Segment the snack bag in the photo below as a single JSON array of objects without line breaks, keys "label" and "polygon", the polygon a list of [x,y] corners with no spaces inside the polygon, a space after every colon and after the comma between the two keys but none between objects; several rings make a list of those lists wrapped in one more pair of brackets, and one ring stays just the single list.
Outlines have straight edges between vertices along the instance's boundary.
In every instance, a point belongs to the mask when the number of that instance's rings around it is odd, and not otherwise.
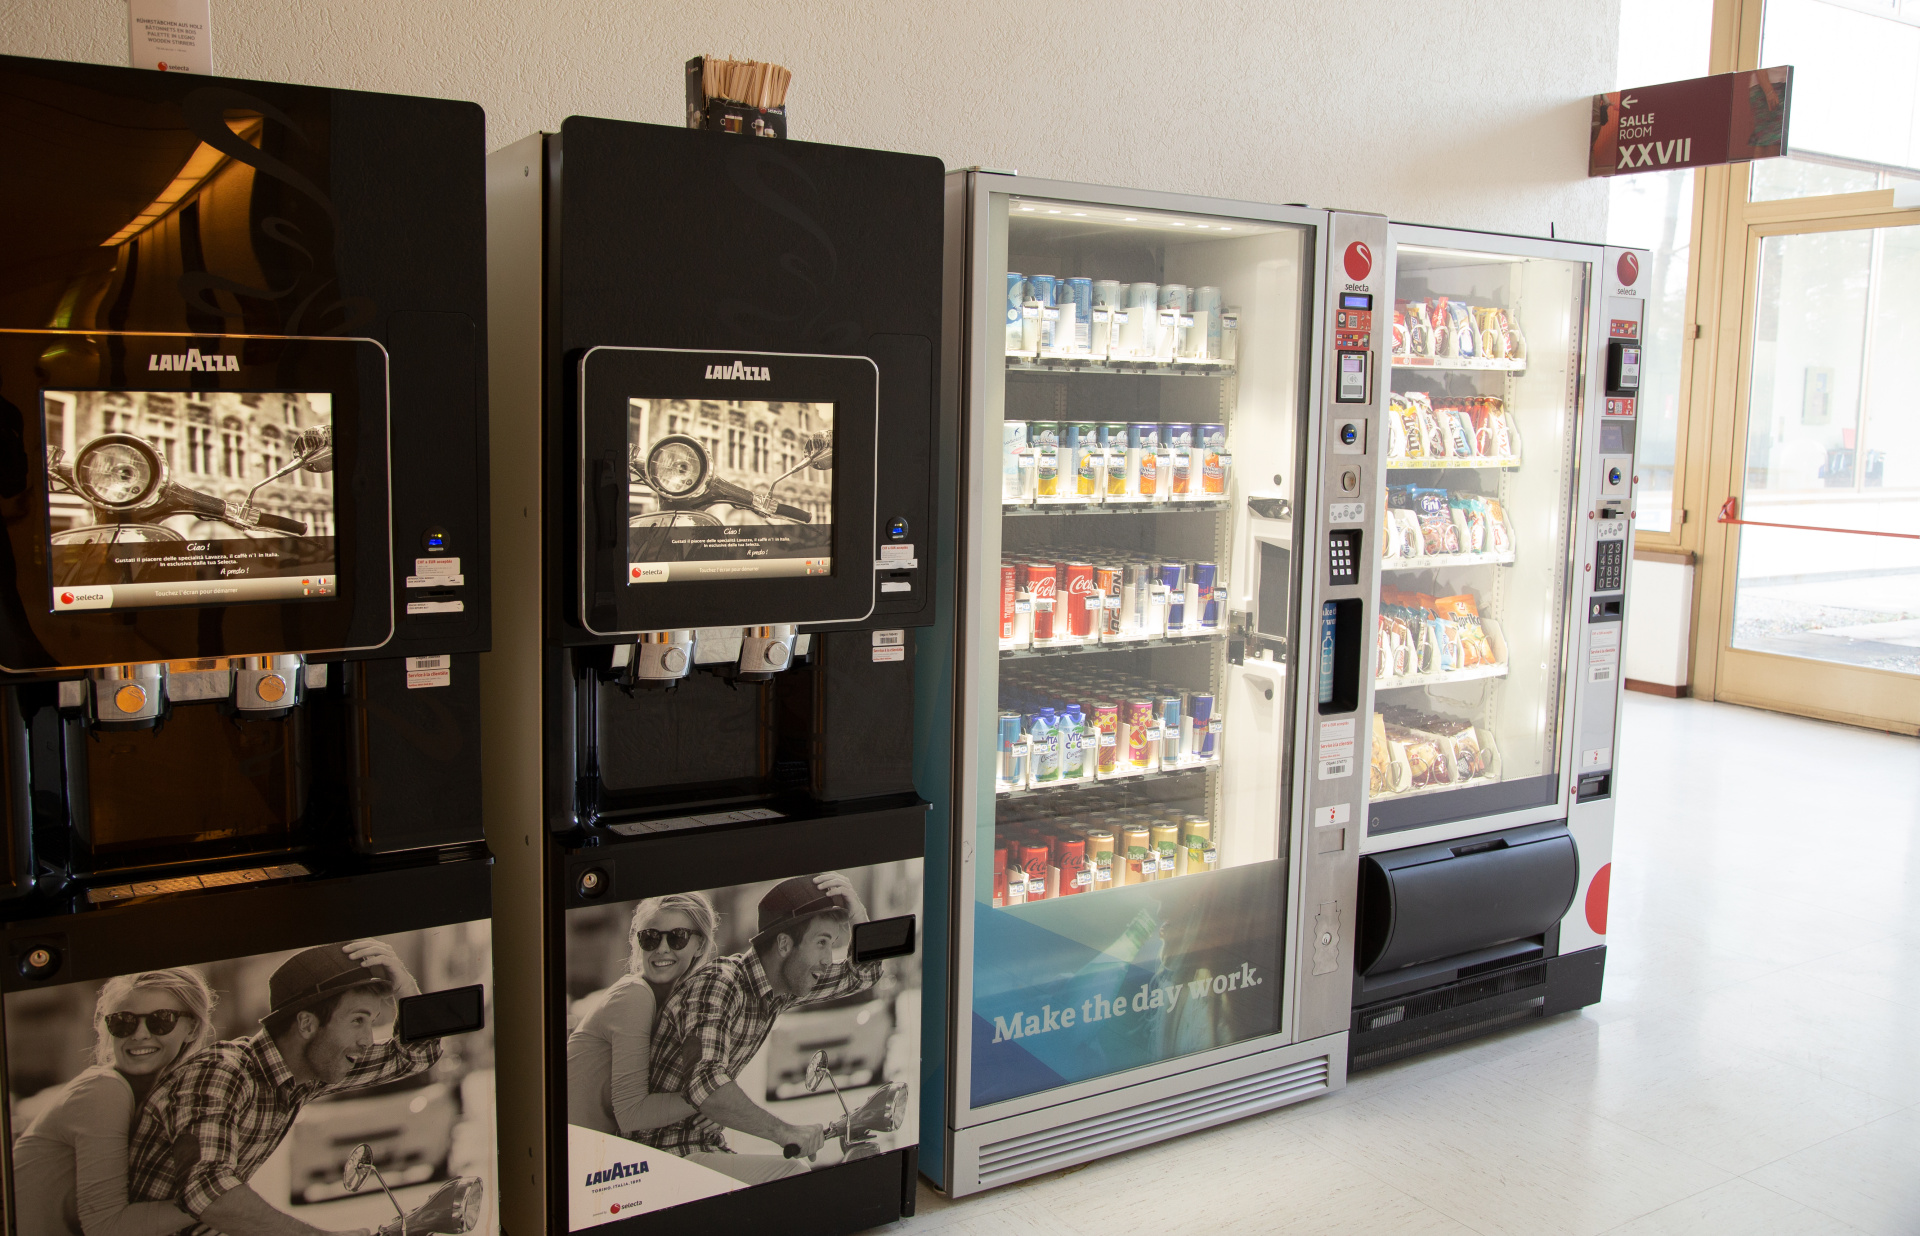
[{"label": "snack bag", "polygon": [[1478,495],[1456,492],[1449,493],[1449,502],[1456,527],[1460,534],[1461,553],[1485,553],[1489,547],[1487,517],[1483,499]]},{"label": "snack bag", "polygon": [[1513,535],[1502,505],[1497,499],[1485,498],[1488,514],[1488,541],[1490,552],[1511,552],[1514,548]]},{"label": "snack bag", "polygon": [[1390,725],[1385,728],[1390,742],[1398,743],[1405,752],[1411,771],[1411,787],[1416,788],[1451,783],[1453,778],[1447,761],[1439,749],[1439,744],[1431,738],[1401,727]]},{"label": "snack bag", "polygon": [[1432,357],[1432,327],[1424,303],[1400,302],[1402,314],[1406,322],[1408,347],[1407,354],[1410,359],[1427,359]]},{"label": "snack bag", "polygon": [[1425,555],[1453,554],[1461,552],[1460,538],[1453,522],[1447,490],[1435,488],[1414,488],[1411,493],[1421,535],[1422,551]]},{"label": "snack bag", "polygon": [[1447,438],[1448,452],[1452,457],[1465,458],[1479,454],[1474,445],[1475,434],[1470,420],[1456,401],[1449,401],[1436,409],[1435,413]]},{"label": "snack bag", "polygon": [[1396,543],[1395,557],[1414,558],[1423,556],[1423,539],[1416,515],[1411,509],[1395,509],[1389,508],[1386,536]]},{"label": "snack bag", "polygon": [[1369,793],[1376,796],[1388,792],[1392,783],[1393,762],[1387,739],[1383,714],[1372,712],[1370,760],[1370,782]]},{"label": "snack bag", "polygon": [[1460,302],[1446,302],[1453,330],[1457,355],[1464,360],[1480,356],[1477,326],[1474,321],[1472,309]]},{"label": "snack bag", "polygon": [[1474,312],[1476,329],[1479,337],[1480,355],[1486,359],[1506,359],[1506,349],[1499,326],[1500,310],[1492,308],[1476,308]]},{"label": "snack bag", "polygon": [[1442,458],[1448,455],[1446,435],[1442,432],[1430,402],[1425,394],[1415,392],[1408,395],[1409,404],[1413,407],[1423,449],[1420,453],[1428,458]]},{"label": "snack bag", "polygon": [[1463,724],[1458,731],[1448,736],[1452,746],[1456,780],[1465,781],[1485,774],[1489,766],[1489,760],[1474,727],[1469,724]]},{"label": "snack bag", "polygon": [[1426,308],[1430,326],[1432,345],[1432,356],[1437,359],[1451,359],[1457,355],[1452,321],[1449,315],[1447,298],[1440,297],[1429,301]]},{"label": "snack bag", "polygon": [[1501,330],[1507,358],[1517,360],[1524,360],[1526,356],[1526,346],[1524,337],[1513,318],[1502,309],[1500,313]]},{"label": "snack bag", "polygon": [[1460,633],[1462,655],[1461,666],[1497,664],[1493,650],[1481,622],[1475,599],[1468,593],[1436,599],[1436,610],[1449,619]]},{"label": "snack bag", "polygon": [[1393,312],[1392,323],[1392,338],[1391,353],[1394,358],[1405,359],[1409,354],[1409,346],[1408,327],[1405,314],[1401,304],[1397,304]]},{"label": "snack bag", "polygon": [[1389,460],[1406,458],[1408,450],[1408,433],[1405,417],[1406,403],[1397,393],[1390,396],[1389,411],[1385,421],[1387,435],[1387,448],[1386,455]]},{"label": "snack bag", "polygon": [[1420,419],[1417,405],[1409,400],[1401,400],[1398,419],[1401,423],[1406,442],[1406,454],[1408,458],[1427,458],[1427,443]]}]

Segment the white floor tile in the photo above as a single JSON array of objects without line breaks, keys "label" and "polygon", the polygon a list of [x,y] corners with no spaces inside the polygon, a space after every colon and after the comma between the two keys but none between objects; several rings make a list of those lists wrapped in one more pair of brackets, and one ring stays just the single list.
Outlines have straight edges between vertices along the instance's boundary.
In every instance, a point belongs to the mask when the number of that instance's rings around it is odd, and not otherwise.
[{"label": "white floor tile", "polygon": [[1910,1108],[1835,1137],[1750,1173],[1748,1179],[1784,1196],[1838,1218],[1876,1236],[1909,1236],[1920,1231],[1920,1109]]},{"label": "white floor tile", "polygon": [[1861,1230],[1743,1179],[1737,1179],[1661,1208],[1613,1229],[1605,1236],[1690,1236],[1701,1233],[1722,1233],[1728,1236],[1858,1236]]}]

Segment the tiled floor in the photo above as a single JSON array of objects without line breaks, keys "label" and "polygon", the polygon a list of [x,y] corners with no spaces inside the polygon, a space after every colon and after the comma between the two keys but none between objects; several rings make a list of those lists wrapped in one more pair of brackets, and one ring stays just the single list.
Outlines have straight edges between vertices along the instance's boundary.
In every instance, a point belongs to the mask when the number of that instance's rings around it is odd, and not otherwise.
[{"label": "tiled floor", "polygon": [[1920,741],[1733,707],[1629,695],[1624,738],[1605,1000],[1591,1009],[1359,1075],[1342,1093],[954,1203],[922,1187],[919,1215],[887,1231],[948,1236],[1113,1236],[1137,1232],[1589,1235],[1920,1233]]}]

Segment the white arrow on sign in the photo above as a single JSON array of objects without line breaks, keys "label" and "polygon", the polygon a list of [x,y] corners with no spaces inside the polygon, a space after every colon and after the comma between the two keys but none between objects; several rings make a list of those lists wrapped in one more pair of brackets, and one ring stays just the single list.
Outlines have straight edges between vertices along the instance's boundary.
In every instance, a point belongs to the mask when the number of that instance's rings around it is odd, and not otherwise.
[{"label": "white arrow on sign", "polygon": [[1637,103],[1637,99],[1630,95],[1625,95],[1622,100],[1623,107],[1631,108]]}]

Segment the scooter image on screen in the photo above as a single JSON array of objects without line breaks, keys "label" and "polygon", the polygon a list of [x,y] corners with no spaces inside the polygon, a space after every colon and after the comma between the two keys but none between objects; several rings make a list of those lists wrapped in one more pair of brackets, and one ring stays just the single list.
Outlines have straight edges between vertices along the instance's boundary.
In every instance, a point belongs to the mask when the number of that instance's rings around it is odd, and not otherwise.
[{"label": "scooter image on screen", "polygon": [[[251,487],[244,498],[225,499],[173,482],[165,455],[148,439],[125,431],[102,434],[78,450],[70,466],[58,448],[48,450],[49,491],[75,495],[93,509],[94,523],[56,532],[49,537],[54,546],[184,542],[187,536],[162,522],[177,516],[223,522],[249,536],[265,531],[301,538],[309,533],[308,523],[261,510],[252,501],[261,488],[299,470],[322,473],[333,470],[331,428],[320,427],[293,434],[293,459]],[[93,565],[84,553],[59,584],[87,582]]]},{"label": "scooter image on screen", "polygon": [[813,515],[804,509],[774,500],[774,491],[784,480],[807,468],[826,470],[832,467],[832,439],[826,431],[809,434],[801,461],[765,486],[746,487],[715,476],[711,455],[698,439],[684,434],[669,434],[655,441],[643,457],[636,445],[629,456],[630,477],[654,492],[661,510],[631,517],[631,527],[718,526],[722,521],[707,508],[726,506],[752,511],[768,519],[783,519],[798,523],[812,523]]},{"label": "scooter image on screen", "polygon": [[479,1177],[459,1176],[444,1182],[422,1203],[410,1211],[403,1211],[372,1159],[371,1145],[363,1142],[353,1147],[344,1162],[342,1182],[349,1193],[357,1193],[363,1186],[368,1175],[372,1174],[396,1211],[397,1218],[378,1229],[380,1236],[425,1236],[430,1233],[457,1236],[472,1231],[483,1216],[486,1186]]},{"label": "scooter image on screen", "polygon": [[[842,1117],[825,1125],[825,1136],[840,1141],[843,1162],[875,1156],[883,1152],[874,1135],[898,1130],[905,1118],[908,1099],[907,1087],[901,1083],[885,1083],[857,1109],[849,1110],[827,1065],[827,1053],[817,1049],[809,1059],[804,1080],[808,1092],[817,1091],[822,1084],[830,1085],[843,1113]],[[783,1148],[786,1158],[800,1157],[801,1149],[797,1144],[789,1144]]]}]

